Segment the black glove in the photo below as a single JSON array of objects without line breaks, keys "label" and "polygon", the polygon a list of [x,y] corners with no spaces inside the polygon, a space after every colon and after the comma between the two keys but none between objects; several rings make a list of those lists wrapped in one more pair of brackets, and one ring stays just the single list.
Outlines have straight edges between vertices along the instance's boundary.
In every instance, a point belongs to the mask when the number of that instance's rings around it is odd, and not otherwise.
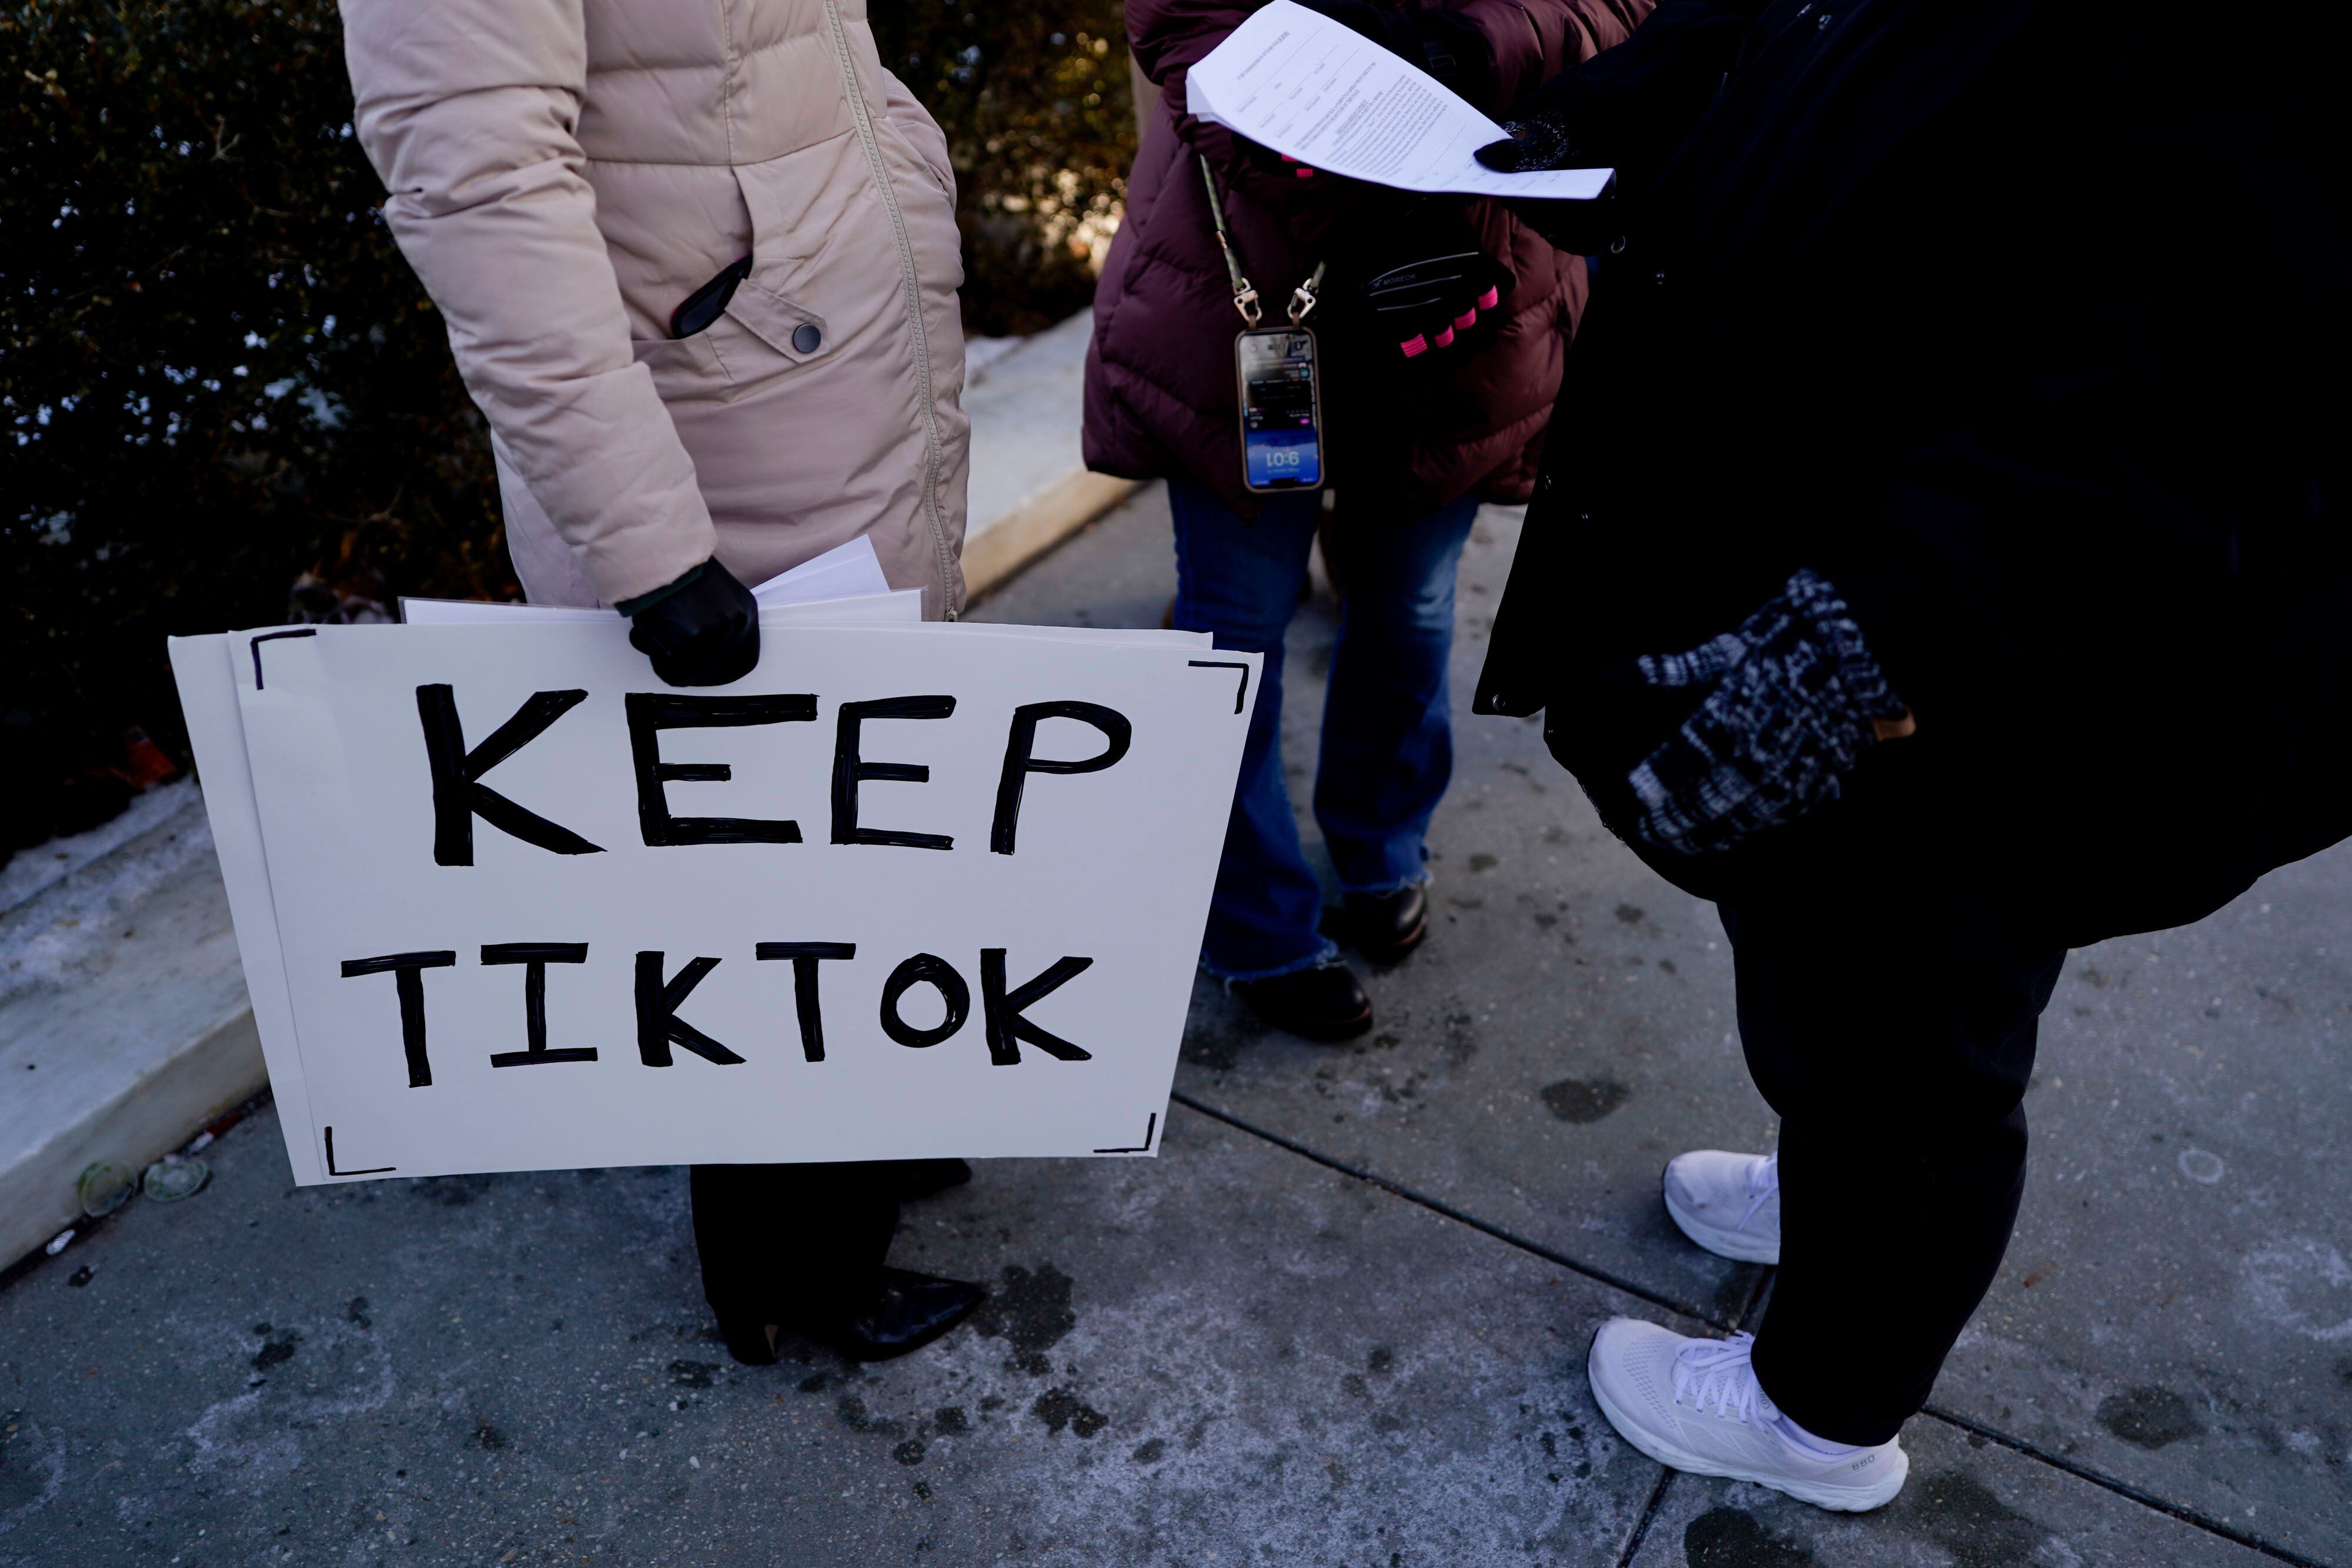
[{"label": "black glove", "polygon": [[1514,281],[1507,268],[1486,254],[1465,214],[1460,197],[1379,201],[1349,224],[1346,276],[1351,279],[1345,314],[1370,333],[1379,351],[1415,359],[1452,347],[1461,336],[1500,320],[1500,296]]},{"label": "black glove", "polygon": [[714,559],[688,570],[671,584],[615,606],[631,620],[630,643],[650,658],[656,676],[669,685],[721,685],[748,675],[759,660],[758,604],[749,590]]},{"label": "black glove", "polygon": [[1604,164],[1610,161],[1593,154],[1589,129],[1591,95],[1573,67],[1519,100],[1501,124],[1509,138],[1478,148],[1474,155],[1484,166],[1504,172],[1524,172]]},{"label": "black glove", "polygon": [[1727,849],[1756,832],[1790,821],[1838,795],[1863,751],[1907,717],[1842,598],[1827,580],[1807,569],[1733,631],[1681,654],[1643,656],[1636,662],[1640,680],[1658,688],[1714,687],[1700,706],[1627,779],[1643,810],[1633,833],[1653,846],[1687,855]]},{"label": "black glove", "polygon": [[[1593,118],[1587,112],[1589,95],[1573,69],[1559,76],[1514,108],[1514,117],[1502,122],[1510,138],[1478,148],[1474,155],[1482,165],[1503,172],[1526,172],[1568,168],[1610,166],[1613,160],[1595,149],[1581,122]],[[1587,201],[1508,200],[1508,209],[1559,251],[1583,256],[1597,255],[1619,246],[1623,236],[1622,219],[1617,204],[1617,183],[1613,179],[1599,197]]]},{"label": "black glove", "polygon": [[1298,0],[1304,6],[1353,30],[1436,78],[1452,91],[1475,104],[1487,103],[1494,90],[1493,48],[1475,23],[1456,12],[1436,7],[1409,11],[1388,11],[1361,0]]}]

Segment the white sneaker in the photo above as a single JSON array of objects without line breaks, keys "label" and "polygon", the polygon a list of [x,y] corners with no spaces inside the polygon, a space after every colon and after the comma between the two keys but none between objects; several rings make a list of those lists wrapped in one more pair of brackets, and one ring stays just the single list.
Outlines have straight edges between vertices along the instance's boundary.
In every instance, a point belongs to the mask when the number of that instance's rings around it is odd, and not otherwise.
[{"label": "white sneaker", "polygon": [[1828,1510],[1857,1512],[1878,1508],[1896,1496],[1907,1477],[1908,1460],[1897,1439],[1868,1448],[1832,1444],[1812,1437],[1780,1413],[1758,1383],[1749,1362],[1753,1335],[1742,1333],[1725,1341],[1689,1338],[1640,1320],[1619,1318],[1603,1324],[1592,1342],[1587,1368],[1595,1401],[1619,1434],[1643,1454],[1677,1470],[1754,1482]]},{"label": "white sneaker", "polygon": [[1679,1155],[1665,1166],[1662,1185],[1664,1205],[1673,1220],[1691,1240],[1714,1254],[1743,1262],[1776,1264],[1780,1261],[1781,1220],[1777,1154],[1759,1156],[1702,1149]]}]

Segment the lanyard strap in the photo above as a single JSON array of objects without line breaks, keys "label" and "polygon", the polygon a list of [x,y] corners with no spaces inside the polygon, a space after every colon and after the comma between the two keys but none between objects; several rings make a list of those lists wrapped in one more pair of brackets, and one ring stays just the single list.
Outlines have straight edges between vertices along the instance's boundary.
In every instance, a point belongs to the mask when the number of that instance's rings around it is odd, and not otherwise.
[{"label": "lanyard strap", "polygon": [[[1207,159],[1202,155],[1200,162],[1216,237],[1227,269],[1236,308],[1251,329],[1258,326],[1263,313],[1257,291],[1243,272],[1230,236],[1222,198]],[[1293,326],[1299,324],[1315,308],[1327,266],[1318,262],[1311,277],[1295,289],[1287,310]]]}]

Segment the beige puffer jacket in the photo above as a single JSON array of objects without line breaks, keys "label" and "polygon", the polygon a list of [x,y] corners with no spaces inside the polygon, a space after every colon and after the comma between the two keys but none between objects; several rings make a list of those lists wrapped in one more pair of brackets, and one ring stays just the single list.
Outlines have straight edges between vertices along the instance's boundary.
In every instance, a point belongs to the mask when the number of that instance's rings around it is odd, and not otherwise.
[{"label": "beige puffer jacket", "polygon": [[[385,213],[398,243],[445,317],[460,372],[491,426],[517,575],[534,601],[610,604],[658,588],[712,554],[752,583],[864,533],[895,588],[919,587],[933,618],[959,609],[968,426],[959,406],[963,371],[953,177],[941,131],[878,58],[861,0],[341,0],[359,139],[392,193]],[[695,288],[748,253],[756,260],[723,318],[695,338],[668,338],[669,314]]]}]

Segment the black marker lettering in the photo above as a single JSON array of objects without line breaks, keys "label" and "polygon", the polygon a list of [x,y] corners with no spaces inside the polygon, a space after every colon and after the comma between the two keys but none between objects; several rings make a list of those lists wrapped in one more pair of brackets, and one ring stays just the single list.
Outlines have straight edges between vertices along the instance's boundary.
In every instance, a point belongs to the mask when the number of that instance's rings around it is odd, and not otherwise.
[{"label": "black marker lettering", "polygon": [[493,1053],[489,1059],[493,1069],[551,1063],[595,1061],[599,1055],[595,1048],[549,1049],[545,1002],[547,965],[551,963],[579,964],[585,963],[588,948],[585,943],[490,944],[481,947],[480,961],[484,966],[525,965],[524,988],[527,1050]]},{"label": "black marker lettering", "polygon": [[635,987],[638,1042],[642,1061],[646,1067],[671,1067],[670,1045],[675,1043],[715,1064],[740,1064],[744,1059],[674,1015],[693,989],[721,961],[714,957],[697,957],[688,962],[672,981],[663,979],[664,954],[660,951],[641,951],[635,956]]},{"label": "black marker lettering", "polygon": [[403,1040],[410,1088],[431,1086],[432,1081],[426,1048],[426,1028],[421,970],[456,965],[454,949],[407,953],[342,961],[341,967],[341,977],[353,977],[386,972],[394,972],[401,1018]]},{"label": "black marker lettering", "polygon": [[537,692],[472,752],[467,750],[451,685],[429,685],[416,687],[417,705],[428,756],[436,817],[434,859],[440,865],[473,865],[473,818],[477,815],[516,838],[559,854],[601,853],[601,848],[574,832],[526,810],[479,782],[481,777],[536,737],[588,695],[583,690]]},{"label": "black marker lettering", "polygon": [[947,850],[953,844],[949,835],[858,827],[858,786],[865,781],[928,782],[930,769],[925,765],[866,762],[859,757],[860,727],[865,719],[943,719],[953,715],[957,700],[951,695],[923,695],[842,704],[838,715],[836,749],[832,778],[832,842],[838,844],[872,844]]},{"label": "black marker lettering", "polygon": [[756,945],[755,955],[758,960],[790,959],[793,964],[795,1001],[799,1031],[805,1059],[812,1063],[824,1060],[819,991],[819,964],[826,959],[847,960],[856,957],[856,945],[826,942],[784,943],[761,942]]},{"label": "black marker lettering", "polygon": [[[970,989],[956,970],[943,959],[931,954],[919,954],[898,966],[887,979],[880,999],[880,1023],[887,1035],[902,1046],[920,1050],[936,1045],[951,1037],[967,1019],[970,1004]],[[908,1025],[899,1014],[898,1004],[905,992],[918,983],[929,983],[940,991],[947,1011],[943,1022],[931,1030],[919,1030]]]},{"label": "black marker lettering", "polygon": [[1024,1010],[1092,966],[1091,957],[1065,956],[1022,987],[1008,992],[1005,982],[1006,949],[982,948],[981,965],[986,1037],[992,1065],[1017,1065],[1021,1060],[1017,1041],[1024,1040],[1061,1061],[1080,1061],[1091,1060],[1090,1052],[1049,1032],[1023,1016]]},{"label": "black marker lettering", "polygon": [[672,817],[663,787],[668,781],[727,781],[732,774],[728,764],[663,763],[659,752],[661,730],[677,728],[729,727],[814,721],[817,713],[814,695],[712,696],[635,693],[625,695],[625,704],[637,789],[638,812],[644,843],[649,846],[730,843],[801,843],[801,831],[794,821],[712,817]]},{"label": "black marker lettering", "polygon": [[[1129,748],[1132,734],[1131,722],[1113,708],[1081,701],[1068,700],[1017,706],[1013,718],[1000,782],[991,835],[991,851],[1010,856],[1013,852],[1025,779],[1029,773],[1072,775],[1103,771],[1118,762]],[[1069,718],[1093,726],[1104,734],[1107,745],[1098,756],[1077,760],[1034,760],[1032,755],[1039,721],[1053,717]]]}]

